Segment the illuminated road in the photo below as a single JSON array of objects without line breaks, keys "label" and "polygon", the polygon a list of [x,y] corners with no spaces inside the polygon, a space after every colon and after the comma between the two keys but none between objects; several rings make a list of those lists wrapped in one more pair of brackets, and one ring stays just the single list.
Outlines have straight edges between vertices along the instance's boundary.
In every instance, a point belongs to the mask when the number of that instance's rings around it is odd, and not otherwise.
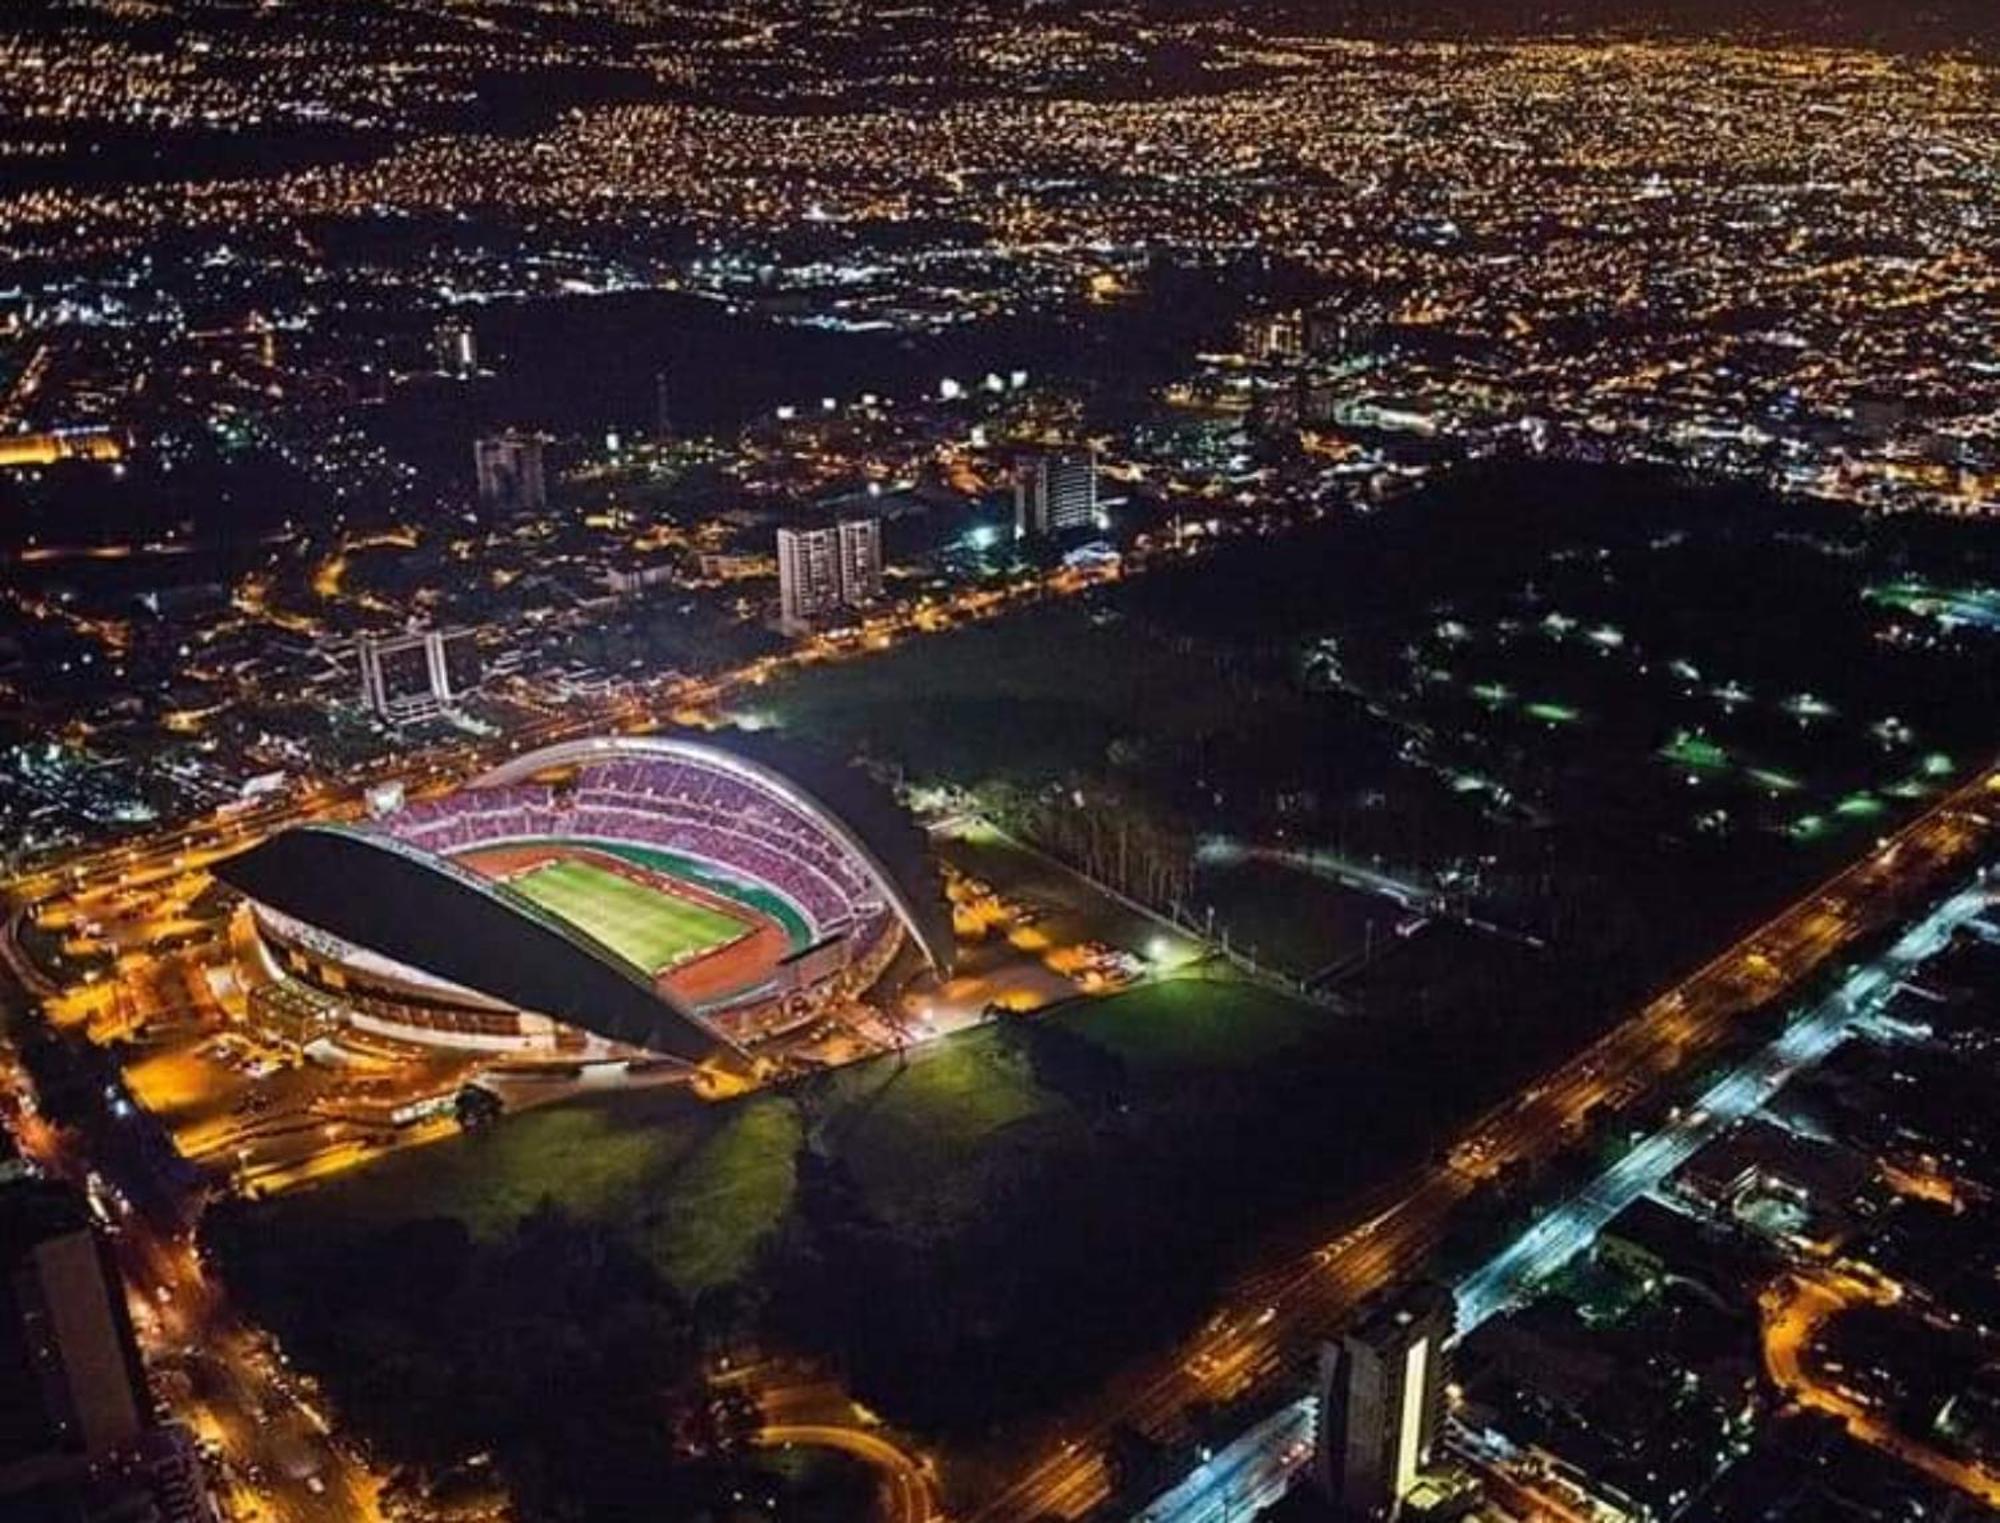
[{"label": "illuminated road", "polygon": [[293,824],[358,816],[370,785],[399,783],[412,793],[433,791],[476,775],[517,754],[563,740],[613,733],[643,731],[675,720],[709,718],[722,700],[759,687],[786,671],[869,656],[903,640],[993,617],[1017,606],[1049,598],[1070,597],[1117,578],[1117,571],[1064,568],[1002,588],[971,588],[944,599],[874,615],[853,635],[817,637],[782,655],[761,657],[741,667],[699,678],[677,677],[595,703],[568,699],[495,740],[448,744],[379,760],[339,780],[301,779],[293,792],[233,807],[120,845],[79,852],[17,874],[2,885],[11,903],[32,903],[88,885],[143,884],[201,865],[200,858],[231,854]]},{"label": "illuminated road", "polygon": [[288,1370],[266,1342],[237,1316],[184,1239],[168,1239],[129,1221],[115,1246],[126,1281],[140,1301],[154,1309],[146,1341],[151,1362],[181,1371],[190,1393],[178,1412],[201,1438],[213,1440],[229,1460],[226,1494],[231,1517],[309,1523],[380,1519],[376,1504],[383,1480],[335,1441],[306,1381]]},{"label": "illuminated road", "polygon": [[[1019,604],[1079,593],[1111,576],[1063,569],[1002,589],[973,589],[871,618],[854,638],[822,638],[714,677],[662,682],[605,702],[560,704],[499,740],[462,744],[391,758],[336,781],[301,778],[292,793],[237,806],[123,845],[75,854],[7,881],[8,933],[0,937],[0,956],[50,1015],[60,1007],[105,1037],[143,1021],[189,1024],[214,1014],[214,999],[197,985],[198,959],[155,953],[149,939],[201,929],[180,914],[213,863],[293,824],[357,817],[370,786],[394,781],[413,797],[435,792],[523,752],[565,739],[652,729],[664,722],[708,718],[725,698],[756,688],[787,669],[864,656],[910,637],[993,616]],[[173,1410],[224,1452],[231,1517],[281,1523],[366,1523],[375,1518],[380,1480],[333,1436],[305,1384],[227,1304],[183,1239],[161,1237],[135,1220],[121,1233],[118,1249],[154,1363],[173,1374]],[[52,905],[68,926],[117,922],[120,975],[93,988],[59,990],[21,954],[14,934],[22,909]],[[335,1119],[301,1131],[301,1143],[316,1142],[302,1158],[270,1164],[265,1189],[363,1161],[367,1149]],[[920,1523],[934,1512],[929,1476],[889,1466],[899,1517]],[[55,1136],[18,1105],[6,1105],[7,1118],[29,1153]],[[882,1462],[901,1451],[860,1429],[832,1424],[846,1446],[867,1448]],[[42,1158],[52,1171],[80,1179],[90,1167],[86,1159]],[[25,1075],[0,1074],[0,1102],[28,1093]],[[274,1115],[243,1132],[278,1132],[291,1118]]]},{"label": "illuminated road", "polygon": [[1761,1297],[1762,1339],[1766,1368],[1776,1386],[1800,1405],[1838,1419],[1850,1435],[1926,1475],[1991,1507],[2000,1507],[2000,1478],[1987,1466],[1963,1460],[1917,1440],[1881,1418],[1863,1402],[1820,1377],[1813,1367],[1812,1346],[1828,1321],[1854,1306],[1892,1306],[1898,1297],[1893,1288],[1834,1271],[1795,1271],[1784,1275]]},{"label": "illuminated road", "polygon": [[854,1427],[801,1424],[767,1426],[759,1431],[754,1441],[767,1448],[794,1445],[828,1448],[848,1453],[875,1469],[880,1479],[879,1523],[931,1523],[939,1517],[928,1476],[902,1450],[869,1431]]},{"label": "illuminated road", "polygon": [[[375,1523],[382,1480],[353,1454],[333,1441],[307,1382],[288,1371],[260,1337],[235,1314],[215,1282],[209,1279],[186,1236],[152,1224],[135,1211],[120,1211],[110,1240],[134,1308],[134,1322],[151,1369],[168,1373],[173,1410],[200,1438],[218,1443],[226,1460],[222,1498],[231,1519],[287,1523]],[[0,1117],[24,1154],[53,1176],[81,1183],[89,1169],[74,1149],[73,1135],[46,1125],[28,1102],[33,1086],[10,1052],[0,1062]]]},{"label": "illuminated road", "polygon": [[[1602,1117],[1716,1047],[1740,1015],[1792,986],[1867,929],[1886,923],[1988,838],[1989,822],[1980,811],[2000,801],[1993,774],[1985,773],[1911,822],[1882,846],[1692,974],[1520,1097],[1472,1126],[1444,1164],[1401,1182],[1362,1226],[1303,1254],[1285,1253],[1243,1280],[1201,1333],[1178,1348],[1118,1376],[1097,1396],[1052,1422],[1045,1442],[1026,1445],[1017,1479],[976,1499],[963,1513],[967,1523],[1025,1523],[1038,1517],[1077,1517],[1108,1496],[1105,1441],[1126,1424],[1168,1443],[1185,1439],[1188,1409],[1259,1391],[1287,1368],[1289,1357],[1332,1329],[1368,1294],[1419,1269],[1462,1202],[1512,1163],[1533,1163],[1560,1151]],[[402,757],[350,782],[302,784],[298,796],[263,802],[146,841],[73,858],[19,877],[10,885],[17,902],[41,900],[68,889],[167,884],[286,825],[359,813],[366,783],[394,779],[413,793],[437,789],[532,747],[588,734],[648,729],[666,719],[701,713],[786,669],[861,655],[940,624],[986,617],[1020,603],[1081,590],[1090,580],[1060,573],[1004,592],[960,593],[944,611],[918,609],[875,622],[851,643],[821,642],[709,679],[658,684],[643,696],[558,711],[494,742]],[[315,1522],[367,1514],[301,1494],[280,1516]],[[232,1423],[248,1434],[263,1426],[261,1408],[239,1404]]]},{"label": "illuminated road", "polygon": [[1233,1523],[1279,1501],[1311,1454],[1317,1401],[1305,1397],[1290,1404],[1202,1464],[1193,1475],[1140,1511],[1134,1523]]},{"label": "illuminated road", "polygon": [[[1333,1330],[1370,1294],[1419,1271],[1463,1201],[1513,1163],[1533,1164],[1570,1146],[1596,1123],[1715,1049],[1744,1013],[1782,994],[1862,935],[1913,911],[1916,896],[1935,893],[1992,839],[1994,821],[1983,811],[2000,806],[2000,770],[1987,769],[1660,996],[1518,1097],[1473,1123],[1442,1165],[1426,1169],[1372,1204],[1364,1224],[1304,1254],[1288,1254],[1242,1279],[1202,1332],[1164,1356],[1125,1372],[1098,1395],[1059,1419],[1013,1482],[965,1507],[965,1523],[1031,1523],[1039,1518],[1077,1518],[1110,1496],[1105,1446],[1115,1429],[1126,1425],[1164,1443],[1185,1441],[1190,1408],[1236,1399],[1286,1374],[1293,1358]],[[1775,1057],[1781,1068],[1823,1036],[1810,1024]],[[1553,1230],[1539,1246],[1552,1254],[1564,1235]],[[1659,1157],[1643,1154],[1639,1172]]]},{"label": "illuminated road", "polygon": [[1708,1088],[1678,1121],[1638,1143],[1582,1192],[1538,1220],[1524,1234],[1457,1287],[1459,1332],[1462,1336],[1524,1296],[1590,1244],[1609,1221],[1659,1185],[1708,1142],[1741,1119],[1762,1109],[1795,1074],[1819,1064],[1861,1021],[1887,1004],[1900,980],[1941,949],[1956,929],[1981,914],[1993,902],[1983,883],[1954,896],[1911,931],[1882,958],[1850,976],[1838,990],[1791,1024],[1779,1039]]},{"label": "illuminated road", "polygon": [[762,1420],[753,1442],[766,1447],[797,1445],[838,1450],[864,1462],[878,1476],[878,1523],[937,1523],[942,1517],[933,1470],[926,1459],[887,1430],[834,1383],[809,1368],[782,1360],[744,1366],[715,1380],[718,1386],[735,1388],[752,1395]]}]

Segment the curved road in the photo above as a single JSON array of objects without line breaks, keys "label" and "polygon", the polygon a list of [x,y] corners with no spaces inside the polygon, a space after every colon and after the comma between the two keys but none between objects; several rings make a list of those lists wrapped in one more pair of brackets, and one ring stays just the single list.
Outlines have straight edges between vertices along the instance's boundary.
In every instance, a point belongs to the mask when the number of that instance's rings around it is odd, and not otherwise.
[{"label": "curved road", "polygon": [[942,1517],[930,1478],[922,1463],[878,1434],[859,1428],[828,1424],[801,1423],[768,1425],[757,1433],[754,1442],[763,1447],[807,1446],[834,1449],[853,1456],[875,1469],[880,1477],[880,1517],[883,1523],[936,1523]]},{"label": "curved road", "polygon": [[1826,1325],[1851,1307],[1893,1305],[1900,1296],[1892,1287],[1832,1269],[1797,1269],[1778,1278],[1759,1299],[1766,1370],[1777,1387],[1801,1406],[1838,1419],[1853,1438],[1990,1507],[2000,1506],[2000,1475],[1981,1461],[1955,1456],[1902,1431],[1863,1402],[1822,1378],[1814,1366],[1813,1347]]}]

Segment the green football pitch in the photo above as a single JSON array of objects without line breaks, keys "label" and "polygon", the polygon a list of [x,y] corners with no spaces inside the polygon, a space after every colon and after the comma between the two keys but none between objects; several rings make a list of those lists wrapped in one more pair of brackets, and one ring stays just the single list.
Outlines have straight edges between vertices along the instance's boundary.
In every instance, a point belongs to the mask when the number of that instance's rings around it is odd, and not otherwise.
[{"label": "green football pitch", "polygon": [[534,869],[509,881],[508,888],[592,936],[650,974],[685,957],[732,940],[744,931],[744,923],[731,915],[671,895],[584,861],[564,860]]}]

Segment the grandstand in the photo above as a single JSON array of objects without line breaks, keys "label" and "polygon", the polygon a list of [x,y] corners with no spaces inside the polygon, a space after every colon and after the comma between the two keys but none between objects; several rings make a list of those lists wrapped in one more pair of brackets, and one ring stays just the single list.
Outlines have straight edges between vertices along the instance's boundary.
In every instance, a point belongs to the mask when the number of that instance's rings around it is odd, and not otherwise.
[{"label": "grandstand", "polygon": [[[857,991],[873,982],[907,944],[937,968],[950,957],[949,917],[920,834],[883,791],[857,773],[760,739],[643,737],[574,743],[523,756],[461,791],[401,807],[361,828],[303,827],[225,864],[220,875],[244,893],[266,944],[295,977],[355,994],[356,1020],[410,1039],[527,1050],[732,1048],[805,1013],[829,990]],[[549,964],[594,963],[598,1000],[562,995]],[[650,1012],[603,981],[605,973],[652,996]]]}]

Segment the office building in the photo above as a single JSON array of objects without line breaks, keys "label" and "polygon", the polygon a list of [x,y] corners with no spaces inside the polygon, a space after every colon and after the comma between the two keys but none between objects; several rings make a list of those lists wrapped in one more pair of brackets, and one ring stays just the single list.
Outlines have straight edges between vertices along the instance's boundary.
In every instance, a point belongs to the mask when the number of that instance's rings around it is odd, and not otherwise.
[{"label": "office building", "polygon": [[157,1421],[118,1269],[79,1192],[57,1181],[23,1176],[0,1186],[0,1518],[27,1523],[212,1523],[216,1515],[198,1453],[186,1428]]},{"label": "office building", "polygon": [[0,1188],[0,1497],[21,1494],[48,1483],[82,1475],[93,1461],[136,1442],[153,1419],[145,1377],[117,1270],[77,1191],[54,1181],[27,1177]]},{"label": "office building", "polygon": [[460,629],[432,632],[428,639],[427,652],[431,668],[433,690],[443,705],[454,706],[480,687],[484,674],[483,660],[474,630]]},{"label": "office building", "polygon": [[817,527],[782,527],[776,532],[780,590],[780,628],[797,633],[844,609],[863,607],[880,596],[882,585],[881,525],[877,517],[856,517]]},{"label": "office building", "polygon": [[1016,537],[1023,539],[1041,539],[1069,533],[1095,530],[1098,526],[1097,497],[1097,459],[1094,447],[1077,450],[1037,451],[1017,457],[1015,481]]},{"label": "office building", "polygon": [[454,317],[439,324],[432,335],[436,374],[456,379],[467,379],[477,375],[478,369],[476,337],[471,325]]},{"label": "office building", "polygon": [[441,709],[433,691],[427,637],[423,632],[388,637],[362,636],[358,648],[363,703],[378,716],[395,724],[434,716]]},{"label": "office building", "polygon": [[163,1424],[146,1429],[134,1442],[103,1458],[71,1493],[80,1505],[72,1512],[62,1514],[65,1523],[218,1523],[219,1516],[193,1435],[181,1424]]},{"label": "office building", "polygon": [[455,706],[478,688],[483,676],[482,660],[474,630],[459,629],[446,631],[414,631],[390,637],[363,636],[357,646],[363,702],[377,716],[393,723],[403,723],[432,717]]},{"label": "office building", "polygon": [[1454,1330],[1455,1308],[1450,1292],[1439,1285],[1424,1285],[1396,1294],[1368,1309],[1340,1341],[1322,1347],[1319,1377],[1321,1413],[1313,1465],[1320,1490],[1347,1516],[1371,1521],[1396,1519],[1405,1498],[1431,1457],[1444,1414],[1445,1345]]},{"label": "office building", "polygon": [[481,505],[510,512],[541,512],[547,505],[542,439],[509,431],[505,434],[480,438],[475,443],[475,463],[478,499]]},{"label": "office building", "polygon": [[123,436],[109,429],[95,426],[81,426],[30,433],[11,433],[0,436],[0,469],[37,468],[67,461],[115,463],[126,454],[126,442]]}]

